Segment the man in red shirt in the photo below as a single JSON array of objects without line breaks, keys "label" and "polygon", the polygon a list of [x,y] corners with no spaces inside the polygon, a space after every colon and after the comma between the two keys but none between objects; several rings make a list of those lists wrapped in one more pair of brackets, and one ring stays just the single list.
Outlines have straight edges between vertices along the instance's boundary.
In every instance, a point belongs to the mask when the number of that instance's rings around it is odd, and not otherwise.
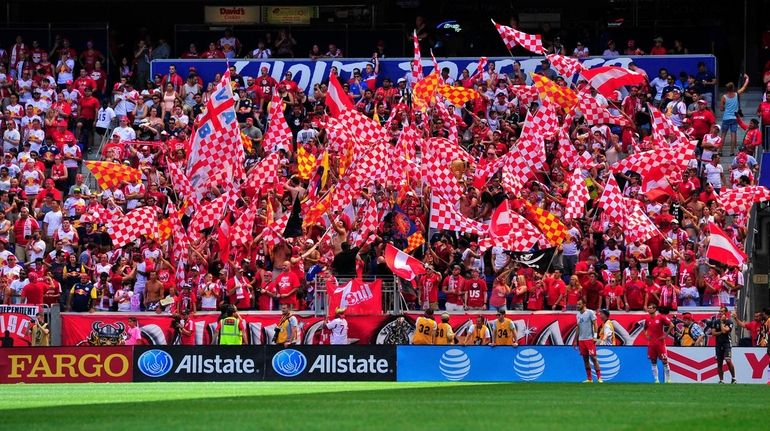
[{"label": "man in red shirt", "polygon": [[[581,285],[581,286],[585,287],[590,281],[590,275],[595,272],[595,266],[598,258],[594,255],[589,255],[586,260],[580,261],[577,262],[574,269],[574,275],[578,276],[578,279]],[[589,305],[588,304],[588,308],[596,310]]]},{"label": "man in red shirt", "polygon": [[731,317],[735,320],[736,325],[745,329],[749,330],[750,333],[752,346],[759,347],[766,347],[761,345],[763,343],[767,343],[767,334],[763,334],[762,331],[764,324],[768,317],[761,311],[754,311],[753,320],[749,322],[742,321],[738,316],[738,308],[736,307],[734,312]]},{"label": "man in red shirt", "polygon": [[78,58],[81,65],[83,69],[89,73],[94,69],[94,66],[97,61],[102,63],[106,60],[104,56],[101,52],[94,48],[93,42],[89,40],[86,44],[86,49],[80,54]]},{"label": "man in red shirt", "polygon": [[563,310],[566,300],[566,292],[567,288],[562,278],[562,272],[561,268],[555,268],[552,275],[544,277],[543,281],[545,285],[546,291],[547,308],[554,310]]},{"label": "man in red shirt", "polygon": [[421,276],[419,280],[420,290],[419,296],[421,308],[426,309],[438,310],[438,289],[441,282],[441,275],[431,267],[429,267],[427,273]]},{"label": "man in red shirt", "polygon": [[268,67],[262,67],[260,71],[260,75],[256,78],[255,83],[256,88],[255,95],[255,103],[260,106],[260,110],[264,111],[267,104],[271,99],[274,89],[278,83],[273,77],[268,74]]},{"label": "man in red shirt", "polygon": [[488,289],[485,281],[479,274],[479,270],[475,268],[471,270],[471,277],[465,283],[465,289],[467,293],[467,306],[469,310],[487,310],[487,293]]},{"label": "man in red shirt", "polygon": [[707,108],[708,102],[704,99],[700,99],[697,103],[698,109],[692,113],[690,118],[692,122],[692,126],[693,130],[692,137],[700,141],[710,130],[711,128],[716,122],[713,112]]},{"label": "man in red shirt", "polygon": [[277,295],[280,305],[286,304],[290,305],[291,310],[297,310],[299,307],[299,303],[297,297],[297,292],[300,286],[300,282],[295,273],[291,271],[291,265],[289,261],[285,261],[282,268],[282,273],[275,277],[275,281],[277,288]]},{"label": "man in red shirt", "polygon": [[15,250],[15,254],[19,262],[27,262],[27,250],[26,246],[32,236],[33,233],[39,231],[39,226],[36,220],[30,216],[29,209],[25,206],[21,208],[19,215],[19,219],[15,222],[13,230],[14,232],[16,245]]},{"label": "man in red shirt", "polygon": [[165,87],[167,83],[171,83],[173,86],[175,91],[180,92],[184,83],[184,79],[177,73],[175,65],[169,65],[169,73],[162,78],[162,88],[166,88]]},{"label": "man in red shirt", "polygon": [[86,151],[87,151],[93,139],[94,124],[98,110],[100,109],[101,105],[99,101],[96,97],[93,97],[93,91],[90,87],[86,87],[84,91],[84,96],[79,102],[77,115],[78,119],[78,122],[82,124],[82,131],[87,135]]},{"label": "man in red shirt", "polygon": [[[644,303],[644,308],[646,309],[648,305],[653,304],[657,307],[660,302],[660,293],[661,289],[660,285],[655,282],[655,277],[652,273],[648,273],[646,277],[644,287],[644,292],[645,296]],[[664,280],[671,277],[670,275],[662,279]],[[669,269],[665,268],[664,272]]]},{"label": "man in red shirt", "polygon": [[97,85],[96,81],[87,74],[85,69],[81,69],[79,77],[74,81],[74,88],[77,89],[82,98],[85,94],[85,90],[89,87],[92,91],[97,89]]},{"label": "man in red shirt", "polygon": [[183,310],[181,314],[181,320],[179,321],[180,345],[195,345],[195,322],[193,318],[192,319],[188,310]]},{"label": "man in red shirt", "polygon": [[757,115],[760,117],[761,123],[764,126],[770,125],[770,92],[766,94],[766,99],[760,103],[757,109]]},{"label": "man in red shirt", "polygon": [[586,284],[581,283],[581,285],[585,294],[585,305],[592,310],[597,310],[601,307],[602,295],[604,288],[604,284],[598,280],[596,273],[590,273],[589,280]]},{"label": "man in red shirt", "polygon": [[442,289],[446,296],[446,311],[465,311],[467,296],[465,291],[466,287],[466,280],[460,273],[461,269],[459,265],[454,265],[452,268],[452,274],[445,278],[442,285]]},{"label": "man in red shirt", "polygon": [[659,383],[657,364],[659,358],[663,364],[665,379],[665,383],[668,383],[670,379],[670,371],[667,359],[667,352],[665,343],[666,337],[673,327],[671,321],[665,316],[657,313],[657,305],[653,303],[648,305],[646,309],[649,315],[645,318],[645,335],[648,341],[648,357],[651,362],[653,377],[655,383]]},{"label": "man in red shirt", "polygon": [[29,283],[22,289],[21,296],[26,304],[43,304],[44,293],[47,287],[46,284],[39,280],[37,273],[33,272],[29,272]]},{"label": "man in red shirt", "polygon": [[636,268],[632,268],[630,272],[630,277],[626,282],[624,287],[626,300],[626,310],[643,310],[645,297],[645,287],[643,282],[639,278],[639,272]]}]

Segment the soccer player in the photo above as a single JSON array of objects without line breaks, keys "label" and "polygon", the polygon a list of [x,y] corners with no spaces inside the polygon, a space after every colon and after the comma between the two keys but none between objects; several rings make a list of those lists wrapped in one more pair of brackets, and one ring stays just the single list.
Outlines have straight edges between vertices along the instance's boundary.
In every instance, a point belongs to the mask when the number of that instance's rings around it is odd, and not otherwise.
[{"label": "soccer player", "polygon": [[584,298],[577,301],[578,312],[576,316],[578,329],[578,345],[580,354],[583,358],[587,379],[582,383],[592,383],[593,381],[589,359],[593,362],[597,377],[597,382],[602,383],[601,372],[596,353],[596,347],[595,340],[597,337],[598,328],[597,319],[594,311],[587,308]]},{"label": "soccer player", "polygon": [[510,346],[517,347],[518,345],[517,338],[518,340],[517,332],[514,324],[511,320],[507,318],[505,310],[499,310],[497,313],[497,319],[491,322],[492,330],[492,346]]},{"label": "soccer player", "polygon": [[465,341],[465,345],[490,345],[490,332],[488,327],[487,327],[485,318],[481,315],[479,315],[476,320],[476,324],[471,327],[468,331],[466,335]]},{"label": "soccer player", "polygon": [[412,339],[412,345],[430,345],[434,344],[437,327],[437,324],[433,318],[433,310],[429,308],[430,309],[425,310],[424,315],[420,317],[416,320],[415,329]]},{"label": "soccer player", "polygon": [[434,344],[439,345],[448,345],[455,344],[455,335],[452,327],[449,322],[451,316],[445,312],[441,316],[442,322],[437,326],[435,340]]},{"label": "soccer player", "polygon": [[645,335],[648,341],[648,358],[650,358],[654,382],[659,383],[657,364],[659,358],[663,364],[665,376],[665,383],[668,383],[670,379],[670,370],[667,359],[667,352],[665,342],[666,337],[673,326],[671,321],[667,317],[657,313],[657,305],[651,302],[647,307],[648,316],[645,319]]},{"label": "soccer player", "polygon": [[731,335],[734,325],[733,321],[727,317],[727,311],[726,307],[721,307],[717,315],[717,320],[711,332],[716,336],[715,351],[719,379],[719,383],[723,385],[724,372],[723,367],[725,361],[732,377],[731,382],[733,384],[737,383],[735,369],[731,357]]}]

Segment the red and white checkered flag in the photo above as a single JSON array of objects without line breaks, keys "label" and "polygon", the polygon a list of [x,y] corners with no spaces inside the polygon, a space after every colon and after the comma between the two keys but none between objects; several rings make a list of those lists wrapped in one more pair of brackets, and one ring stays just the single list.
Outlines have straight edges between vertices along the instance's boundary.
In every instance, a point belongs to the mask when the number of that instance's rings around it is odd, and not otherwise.
[{"label": "red and white checkered flag", "polygon": [[630,171],[640,174],[643,178],[649,176],[652,170],[657,167],[666,175],[675,175],[682,169],[687,167],[689,162],[694,156],[695,147],[698,141],[688,141],[683,144],[678,142],[674,147],[652,150],[633,154],[619,161],[610,167],[611,171],[616,173]]},{"label": "red and white checkered flag", "polygon": [[539,92],[536,86],[520,85],[512,85],[508,88],[516,95],[520,105],[528,106],[532,102],[539,100]]},{"label": "red and white checkered flag", "polygon": [[484,71],[488,62],[488,58],[484,56],[481,56],[479,60],[476,73],[472,78],[475,78],[482,79]]},{"label": "red and white checkered flag", "polygon": [[423,75],[423,70],[421,60],[421,55],[419,42],[416,31],[415,29],[413,32],[413,49],[414,57],[412,62],[413,66],[412,71],[412,76],[415,82]]},{"label": "red and white checkered flag", "polygon": [[533,137],[546,138],[550,138],[559,132],[559,123],[554,104],[551,101],[547,96],[542,95],[540,105],[531,120],[532,126],[530,129],[525,128],[522,132],[522,134],[528,131],[531,133]]},{"label": "red and white checkered flag", "polygon": [[682,144],[685,144],[691,140],[677,127],[659,110],[650,104],[648,104],[651,113],[652,121],[652,134],[654,143],[660,148],[663,148],[669,145],[668,137],[672,135],[676,137],[675,142]]},{"label": "red and white checkered flag", "polygon": [[175,190],[179,193],[189,202],[193,205],[196,203],[196,197],[189,179],[184,173],[182,169],[178,164],[171,162],[167,163],[167,170],[170,176],[171,183],[173,184]]},{"label": "red and white checkered flag", "polygon": [[469,219],[454,208],[446,198],[434,193],[431,197],[430,218],[429,224],[431,228],[450,230],[472,234],[483,235],[487,230],[487,226],[477,221]]},{"label": "red and white checkered flag", "polygon": [[457,160],[461,160],[471,162],[473,161],[473,157],[455,141],[439,137],[432,137],[424,141],[427,149],[426,153],[427,153],[439,160],[450,162]]},{"label": "red and white checkered flag", "polygon": [[598,207],[602,208],[607,216],[610,222],[622,224],[624,222],[626,215],[626,205],[616,180],[613,174],[609,173],[607,181],[604,190],[597,203]]},{"label": "red and white checkered flag", "polygon": [[364,240],[370,233],[376,233],[379,223],[379,214],[376,201],[372,198],[368,203],[364,211],[364,212],[359,230],[360,234],[356,241],[354,242],[353,246],[363,247],[365,245]]},{"label": "red and white checkered flag", "polygon": [[492,20],[492,21],[506,46],[509,50],[514,48],[517,44],[522,46],[529,51],[536,54],[544,54],[545,52],[542,45],[542,39],[540,35],[532,35],[514,29],[510,27],[501,25]]},{"label": "red and white checkered flag", "polygon": [[219,223],[224,215],[228,203],[230,199],[230,193],[224,193],[212,201],[199,206],[192,218],[188,227],[188,231],[191,238],[195,239],[199,237],[202,230],[213,227]]},{"label": "red and white checkered flag", "polygon": [[556,72],[564,77],[569,81],[575,74],[583,70],[581,62],[577,59],[556,54],[548,54],[546,56],[551,65]]},{"label": "red and white checkered flag", "polygon": [[185,266],[189,260],[189,255],[190,241],[188,236],[184,229],[175,206],[171,203],[169,207],[170,212],[169,216],[172,226],[172,258],[176,265],[176,277],[177,285],[180,286],[185,282]]},{"label": "red and white checkered flag", "polygon": [[448,131],[448,139],[455,142],[458,140],[458,133],[457,122],[453,115],[452,116],[445,105],[443,98],[437,96],[437,100],[435,106],[436,113],[441,120],[443,120],[446,127]]},{"label": "red and white checkered flag", "polygon": [[491,218],[487,235],[483,235],[480,239],[479,243],[480,249],[485,250],[494,246],[499,246],[505,250],[514,251],[527,251],[533,248],[543,236],[541,232],[525,218],[510,208],[509,200],[504,200],[495,210]]},{"label": "red and white checkered flag", "polygon": [[523,187],[523,184],[521,178],[512,172],[510,168],[511,165],[504,164],[502,171],[502,185],[506,193],[508,193],[511,197],[519,195]]},{"label": "red and white checkered flag", "polygon": [[250,205],[244,208],[240,214],[235,217],[235,222],[230,228],[230,232],[231,244],[234,246],[247,245],[253,238],[252,233],[258,210],[259,200],[257,199],[253,199]]},{"label": "red and white checkered flag", "polygon": [[143,235],[150,236],[155,235],[158,230],[158,224],[157,215],[159,209],[155,206],[147,206],[134,209],[120,219],[111,222],[107,224],[107,231],[112,239],[113,247],[117,249],[122,247]]},{"label": "red and white checkered flag", "polygon": [[244,188],[251,190],[259,190],[263,184],[274,183],[276,178],[280,161],[280,154],[276,152],[269,155],[251,168],[248,172],[246,181],[244,184]]},{"label": "red and white checkered flag", "polygon": [[559,137],[559,142],[558,157],[561,162],[570,169],[574,169],[582,166],[582,161],[580,156],[577,152],[572,143],[569,134],[568,127],[563,127],[560,132]]},{"label": "red and white checkered flag", "polygon": [[564,216],[564,220],[570,220],[582,218],[585,214],[585,204],[589,201],[590,197],[580,169],[578,167],[573,173],[571,185]]},{"label": "red and white checkered flag", "polygon": [[766,201],[770,201],[770,190],[762,186],[749,186],[731,189],[724,191],[719,195],[718,200],[720,204],[724,209],[727,214],[745,214],[750,210],[754,203]]},{"label": "red and white checkered flag", "polygon": [[626,199],[625,202],[627,208],[631,208],[628,212],[625,222],[623,225],[626,238],[627,241],[632,242],[637,240],[644,242],[655,236],[659,232],[653,223],[639,206],[637,201],[630,199]]},{"label": "red and white checkered flag", "polygon": [[596,98],[590,95],[590,93],[585,92],[579,94],[578,104],[578,108],[583,115],[587,125],[612,124],[614,125],[625,126],[631,125],[629,121],[626,117],[612,115],[607,108],[599,104]]},{"label": "red and white checkered flag", "polygon": [[290,148],[293,138],[292,132],[287,123],[284,116],[284,104],[280,96],[274,93],[271,99],[268,116],[268,125],[263,142],[263,146],[267,151],[272,152],[277,151],[278,148],[283,147]]},{"label": "red and white checkered flag", "polygon": [[535,128],[532,114],[528,113],[527,118],[519,139],[514,143],[514,147],[506,155],[508,168],[512,174],[519,178],[524,183],[526,179],[535,174],[538,169],[542,168],[545,162],[545,149],[542,135],[540,129]]},{"label": "red and white checkered flag", "polygon": [[349,130],[350,134],[359,142],[369,144],[389,139],[388,133],[380,124],[365,116],[357,110],[346,110],[341,112],[338,118],[341,124]]},{"label": "red and white checkered flag", "polygon": [[433,194],[441,194],[453,202],[462,196],[463,190],[462,186],[458,182],[457,177],[449,170],[447,161],[442,160],[435,154],[426,154],[423,158],[423,177],[431,187]]}]

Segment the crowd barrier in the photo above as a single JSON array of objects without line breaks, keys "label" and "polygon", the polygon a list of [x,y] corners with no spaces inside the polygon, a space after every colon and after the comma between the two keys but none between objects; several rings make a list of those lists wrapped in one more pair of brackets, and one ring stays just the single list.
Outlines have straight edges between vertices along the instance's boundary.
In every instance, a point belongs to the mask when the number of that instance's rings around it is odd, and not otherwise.
[{"label": "crowd barrier", "polygon": [[[332,67],[336,67],[340,76],[346,79],[351,76],[353,69],[363,70],[372,60],[367,58],[315,59],[269,59],[265,60],[243,59],[224,60],[190,59],[165,59],[151,61],[151,73],[166,75],[170,65],[175,65],[180,74],[186,76],[190,68],[194,67],[197,73],[206,82],[210,82],[228,66],[235,66],[238,75],[255,77],[259,76],[261,68],[266,67],[270,76],[278,81],[282,80],[286,72],[292,72],[292,78],[308,95],[312,95],[312,85],[318,83],[327,81]],[[625,56],[613,58],[591,57],[581,60],[582,64],[587,68],[609,65],[626,67],[633,62],[646,71],[650,79],[656,77],[660,68],[667,68],[670,74],[678,77],[680,72],[696,74],[698,62],[704,62],[708,70],[718,76],[716,58],[711,55],[666,55],[664,56]],[[496,70],[501,73],[512,73],[514,61],[518,61],[526,74],[534,72],[536,67],[540,66],[543,57],[489,57],[488,62],[496,64]],[[380,60],[379,86],[384,76],[394,81],[406,75],[410,70],[412,58],[389,58]],[[439,68],[448,68],[450,77],[457,80],[463,69],[468,69],[472,75],[477,70],[479,58],[439,58],[438,62]],[[426,75],[432,71],[433,65],[431,58],[422,58],[423,70]]]},{"label": "crowd barrier", "polygon": [[[496,346],[396,346],[392,345],[308,346],[300,345],[284,349],[276,346],[216,346],[46,347],[0,348],[0,383],[156,382],[161,381],[383,381],[422,382],[431,381],[498,382],[580,382],[586,378],[582,360],[576,348],[568,346]],[[603,378],[606,383],[649,383],[653,381],[645,347],[600,347],[597,352]],[[717,370],[713,348],[702,347],[669,349],[672,383],[717,383]],[[766,373],[770,360],[765,348],[733,348],[733,355],[739,383],[766,384]]]}]

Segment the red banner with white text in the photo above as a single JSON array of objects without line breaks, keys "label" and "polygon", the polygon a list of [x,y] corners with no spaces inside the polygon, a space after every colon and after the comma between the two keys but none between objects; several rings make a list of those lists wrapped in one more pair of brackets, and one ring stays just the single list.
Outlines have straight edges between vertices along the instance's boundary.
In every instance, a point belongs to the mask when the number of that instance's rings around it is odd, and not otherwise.
[{"label": "red banner with white text", "polygon": [[0,337],[5,337],[7,330],[9,335],[13,340],[14,347],[23,346],[31,346],[30,338],[28,331],[36,317],[37,312],[41,309],[39,305],[0,305]]},{"label": "red banner with white text", "polygon": [[[63,313],[62,318],[62,344],[67,346],[82,345],[119,345],[123,343],[129,314],[117,313],[97,313],[89,314]],[[516,325],[520,344],[539,345],[562,345],[576,344],[576,317],[574,312],[512,312],[507,315]],[[351,344],[384,344],[398,324],[398,317],[389,315],[347,316],[349,327],[348,336]],[[610,316],[615,328],[616,341],[617,345],[646,345],[643,323],[647,313],[614,313]],[[138,323],[142,331],[144,344],[164,345],[173,343],[174,332],[171,315],[138,314]],[[279,314],[240,312],[241,316],[246,320],[250,345],[271,344],[275,326],[281,318]],[[328,335],[323,328],[323,317],[298,315],[301,344],[323,344],[328,342]],[[202,345],[210,344],[218,313],[201,313],[193,317],[195,338],[195,344]],[[459,338],[463,336],[478,314],[452,314],[449,319]],[[707,336],[707,345],[713,345],[709,324],[713,313],[693,313],[693,318],[704,330]],[[414,321],[422,313],[407,313],[404,320],[410,331],[414,329]],[[681,329],[681,322],[672,315],[676,328]],[[494,314],[484,313],[489,321],[495,318]],[[670,336],[667,344],[674,344],[675,338]],[[436,319],[440,321],[440,316],[436,314]]]}]

